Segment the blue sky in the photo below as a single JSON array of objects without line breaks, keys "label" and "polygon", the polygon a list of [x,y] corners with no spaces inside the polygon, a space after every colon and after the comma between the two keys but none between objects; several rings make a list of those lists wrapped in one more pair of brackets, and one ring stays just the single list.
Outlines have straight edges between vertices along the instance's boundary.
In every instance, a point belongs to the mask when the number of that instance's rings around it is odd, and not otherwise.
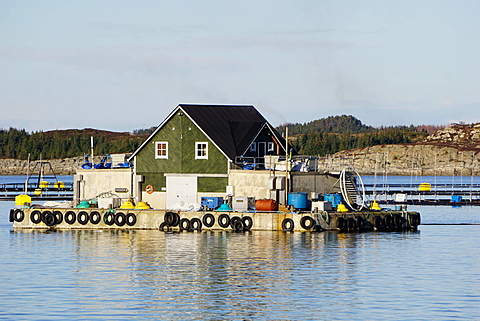
[{"label": "blue sky", "polygon": [[445,124],[462,121],[469,123],[480,122],[480,18],[480,1],[389,1],[385,0],[335,1],[311,0],[279,1],[145,1],[46,1],[0,0],[0,128],[24,128],[31,131],[89,127],[117,131],[129,131],[158,125],[180,103],[216,104],[253,104],[274,126],[289,122],[305,122],[333,115],[353,115],[369,125]]}]

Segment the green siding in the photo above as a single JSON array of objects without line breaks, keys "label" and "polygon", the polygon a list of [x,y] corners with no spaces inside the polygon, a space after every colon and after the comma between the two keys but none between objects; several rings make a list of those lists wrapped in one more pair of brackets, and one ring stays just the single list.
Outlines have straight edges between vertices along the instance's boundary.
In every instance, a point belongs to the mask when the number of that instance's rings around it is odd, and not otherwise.
[{"label": "green siding", "polygon": [[[166,180],[163,173],[208,174],[228,174],[228,162],[225,156],[194,124],[186,115],[181,115],[177,111],[159,131],[139,152],[136,157],[136,173],[145,177],[144,186],[149,185],[154,185],[155,191],[159,191],[161,187],[166,187]],[[203,183],[204,177],[199,180],[199,191],[208,190],[212,190],[224,192],[227,183],[227,179],[214,178],[213,180]],[[155,159],[155,143],[161,141],[168,142],[168,159]],[[208,142],[208,159],[195,159],[195,152],[196,142]]]},{"label": "green siding", "polygon": [[223,193],[226,191],[226,187],[228,184],[228,178],[226,177],[199,177],[198,179],[197,188],[198,192],[209,193],[207,192]]}]

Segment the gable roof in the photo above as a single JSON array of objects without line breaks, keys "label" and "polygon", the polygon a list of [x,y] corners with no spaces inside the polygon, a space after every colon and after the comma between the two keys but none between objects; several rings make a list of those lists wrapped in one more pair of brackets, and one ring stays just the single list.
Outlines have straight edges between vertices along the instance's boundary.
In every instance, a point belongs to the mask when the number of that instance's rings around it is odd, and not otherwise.
[{"label": "gable roof", "polygon": [[133,154],[130,158],[131,159],[142,149],[145,144],[149,142],[168,120],[181,109],[229,159],[234,160],[236,156],[241,156],[255,139],[263,128],[267,126],[280,144],[284,150],[285,140],[266,120],[257,110],[254,106],[248,105],[202,105],[182,104],[177,106],[174,110]]}]

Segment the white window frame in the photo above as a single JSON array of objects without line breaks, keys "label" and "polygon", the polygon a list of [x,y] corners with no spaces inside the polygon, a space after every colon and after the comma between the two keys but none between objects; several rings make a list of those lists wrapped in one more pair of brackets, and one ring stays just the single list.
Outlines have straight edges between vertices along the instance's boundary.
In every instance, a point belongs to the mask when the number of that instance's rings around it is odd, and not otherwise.
[{"label": "white window frame", "polygon": [[[168,142],[164,141],[158,141],[160,142],[155,142],[155,159],[168,159]],[[158,155],[158,153],[160,149],[160,145],[165,145],[165,155]]]},{"label": "white window frame", "polygon": [[252,142],[250,146],[250,152],[256,152],[257,150],[257,146],[256,142]]},{"label": "white window frame", "polygon": [[[208,142],[195,142],[195,159],[208,159]],[[204,151],[204,155],[199,155],[200,150],[201,151]],[[204,144],[204,148],[203,146]]]},{"label": "white window frame", "polygon": [[275,146],[273,142],[268,142],[267,146],[267,150],[268,152],[272,152],[276,149],[274,149]]}]

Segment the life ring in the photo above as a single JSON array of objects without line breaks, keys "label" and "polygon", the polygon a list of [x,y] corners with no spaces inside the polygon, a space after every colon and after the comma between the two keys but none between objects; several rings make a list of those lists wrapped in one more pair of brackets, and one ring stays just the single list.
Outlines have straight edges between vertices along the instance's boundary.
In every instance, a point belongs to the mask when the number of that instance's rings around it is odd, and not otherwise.
[{"label": "life ring", "polygon": [[114,224],[115,222],[115,217],[114,213],[110,212],[106,212],[104,215],[104,216],[103,220],[106,225],[110,225],[110,226]]},{"label": "life ring", "polygon": [[70,224],[74,224],[76,221],[76,216],[75,212],[71,211],[67,211],[64,218],[66,223]]},{"label": "life ring", "polygon": [[98,211],[94,211],[90,213],[90,221],[91,223],[96,225],[97,224],[101,221],[101,216],[99,212]]},{"label": "life ring", "polygon": [[179,223],[179,227],[180,231],[189,230],[190,230],[191,226],[191,223],[189,219],[187,218],[182,218]]},{"label": "life ring", "polygon": [[125,214],[121,212],[115,214],[115,218],[114,220],[116,225],[119,226],[124,226],[126,222]]},{"label": "life ring", "polygon": [[89,222],[89,218],[90,220],[88,213],[86,211],[82,211],[78,213],[78,217],[77,218],[79,223],[83,225],[85,225]]},{"label": "life ring", "polygon": [[37,224],[41,222],[42,218],[41,212],[38,210],[33,210],[30,215],[30,220],[33,222],[31,223]]},{"label": "life ring", "polygon": [[218,224],[223,228],[227,228],[230,224],[230,219],[229,215],[224,213],[225,214],[221,214],[218,218]]},{"label": "life ring", "polygon": [[126,219],[126,224],[129,226],[134,226],[136,224],[137,220],[137,218],[135,214],[133,213],[128,213],[126,216],[125,221]]},{"label": "life ring", "polygon": [[244,224],[244,230],[246,231],[250,230],[253,225],[253,219],[249,216],[246,216],[242,217],[242,220]]},{"label": "life ring", "polygon": [[294,222],[293,220],[289,218],[285,218],[282,222],[282,230],[286,232],[290,232],[294,230]]},{"label": "life ring", "polygon": [[192,218],[190,221],[190,226],[192,230],[202,231],[202,221],[198,218]]},{"label": "life ring", "polygon": [[148,194],[152,194],[154,191],[154,187],[151,185],[147,185],[145,189],[145,190]]},{"label": "life ring", "polygon": [[213,214],[209,213],[206,213],[202,218],[203,225],[204,225],[209,228],[210,227],[212,227],[215,223],[215,218]]},{"label": "life ring", "polygon": [[315,221],[311,216],[303,216],[300,221],[300,224],[303,229],[308,230],[309,230],[314,227],[316,222]]},{"label": "life ring", "polygon": [[20,209],[15,209],[15,211],[13,213],[13,220],[17,222],[22,222],[24,220],[25,216],[24,212]]}]

